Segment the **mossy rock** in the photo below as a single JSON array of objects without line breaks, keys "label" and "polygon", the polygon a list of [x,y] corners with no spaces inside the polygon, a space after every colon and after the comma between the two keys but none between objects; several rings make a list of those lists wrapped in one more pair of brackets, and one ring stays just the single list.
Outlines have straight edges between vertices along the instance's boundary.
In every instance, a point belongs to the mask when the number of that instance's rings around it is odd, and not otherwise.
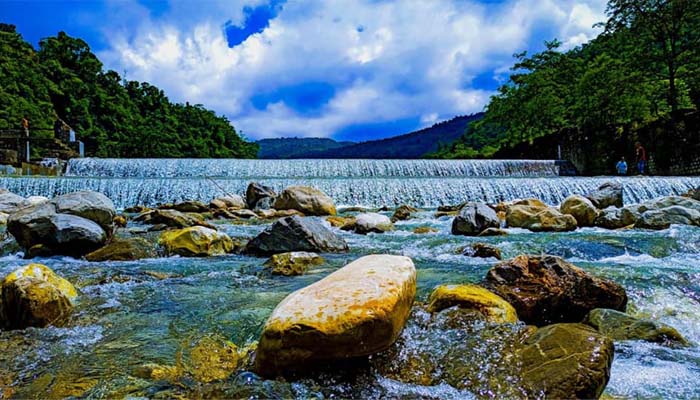
[{"label": "mossy rock", "polygon": [[434,289],[429,298],[428,312],[434,313],[450,307],[457,306],[464,309],[473,309],[479,311],[487,320],[497,323],[514,323],[518,321],[517,313],[513,307],[509,303],[499,296],[482,287],[475,285],[442,285]]},{"label": "mossy rock", "polygon": [[200,226],[194,226],[188,228],[164,232],[161,236],[159,242],[165,249],[169,255],[179,255],[187,257],[193,257],[221,255],[232,252],[234,248],[234,244],[229,236],[212,229]]},{"label": "mossy rock", "polygon": [[584,319],[583,323],[591,326],[596,329],[602,334],[616,341],[629,340],[641,340],[665,344],[688,345],[687,340],[675,329],[667,325],[648,320],[640,319],[631,316],[625,313],[610,309],[593,309]]},{"label": "mossy rock", "polygon": [[304,274],[310,266],[323,264],[324,258],[315,253],[309,252],[285,252],[287,253],[274,254],[265,264],[265,265],[272,268],[272,275],[278,275],[291,276]]},{"label": "mossy rock", "polygon": [[521,380],[530,397],[562,399],[577,398],[600,398],[607,384],[614,355],[614,348],[612,340],[586,325],[577,323],[564,323],[551,325],[539,329],[526,340],[522,348],[518,351],[521,367]]},{"label": "mossy rock", "polygon": [[356,222],[356,218],[354,217],[330,216],[325,219],[331,224],[331,226],[339,228],[343,230],[353,230]]},{"label": "mossy rock", "polygon": [[22,329],[28,327],[44,327],[51,324],[59,324],[72,310],[78,293],[71,283],[57,275],[49,268],[41,264],[29,264],[11,273],[5,277],[2,283],[0,294],[2,305],[0,312],[4,325],[11,329]]},{"label": "mossy rock", "polygon": [[156,256],[154,246],[143,238],[138,238],[116,239],[116,238],[107,245],[85,256],[88,261],[98,262],[107,261],[129,261],[147,258],[152,258]]}]

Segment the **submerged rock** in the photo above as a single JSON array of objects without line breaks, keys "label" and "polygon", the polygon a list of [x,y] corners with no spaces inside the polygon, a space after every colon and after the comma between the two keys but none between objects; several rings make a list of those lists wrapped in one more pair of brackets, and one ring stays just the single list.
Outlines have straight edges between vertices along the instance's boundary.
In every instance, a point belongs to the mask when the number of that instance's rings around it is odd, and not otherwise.
[{"label": "submerged rock", "polygon": [[475,310],[482,314],[487,320],[497,323],[514,323],[518,321],[517,314],[513,306],[499,296],[480,286],[474,285],[442,285],[434,289],[429,298],[429,302],[427,310],[432,313],[439,312],[447,308],[458,306],[463,309],[468,309]]},{"label": "submerged rock", "polygon": [[256,182],[251,182],[248,186],[246,192],[246,202],[249,209],[254,209],[260,200],[264,198],[273,198],[277,195],[271,187],[260,184]]},{"label": "submerged rock", "polygon": [[412,232],[415,234],[423,234],[434,233],[439,232],[439,230],[435,228],[427,226],[422,226],[414,228]]},{"label": "submerged rock", "polygon": [[324,258],[315,253],[307,252],[288,252],[286,253],[274,254],[266,263],[265,265],[272,268],[272,275],[279,275],[290,276],[297,275],[302,275],[308,270],[309,266],[322,264],[324,262]]},{"label": "submerged rock", "polygon": [[0,309],[0,324],[12,329],[22,329],[28,327],[44,327],[51,324],[59,324],[72,310],[77,294],[76,290],[71,283],[57,275],[49,268],[41,264],[29,264],[7,275],[2,282],[0,294],[0,301],[2,305]]},{"label": "submerged rock", "polygon": [[550,207],[542,207],[522,205],[514,205],[507,208],[506,216],[506,222],[509,227],[515,227],[524,228],[536,232],[559,232],[576,230],[577,222],[573,216],[560,213],[558,210]]},{"label": "submerged rock", "polygon": [[388,216],[376,213],[363,213],[358,215],[357,215],[354,227],[354,231],[359,234],[376,233],[382,233],[393,230],[394,226]]},{"label": "submerged rock", "polygon": [[688,343],[684,337],[675,329],[667,325],[649,320],[639,319],[622,312],[610,309],[597,309],[591,310],[582,323],[592,326],[602,334],[616,341],[621,340],[641,340],[658,343],[671,344],[687,345]]},{"label": "submerged rock", "polygon": [[391,222],[395,222],[399,221],[411,219],[411,214],[419,210],[415,208],[407,205],[400,205],[394,212],[391,218]]},{"label": "submerged rock", "polygon": [[196,257],[221,255],[232,252],[234,247],[232,240],[229,236],[212,229],[200,226],[196,226],[178,230],[166,231],[160,237],[159,242],[165,249],[168,254],[175,254],[187,257]]},{"label": "submerged rock", "polygon": [[525,341],[524,346],[517,352],[520,360],[522,382],[528,393],[528,397],[535,398],[570,399],[575,398],[599,398],[607,385],[614,356],[614,346],[611,340],[585,325],[576,323],[550,325],[539,329]]},{"label": "submerged rock", "polygon": [[500,220],[494,210],[484,203],[476,203],[472,202],[467,204],[461,208],[459,215],[454,218],[452,225],[452,234],[457,235],[462,235],[475,236],[489,228],[496,228],[500,227]]},{"label": "submerged rock", "polygon": [[292,209],[297,210],[307,215],[321,216],[328,215],[336,215],[336,209],[333,200],[321,191],[315,188],[307,186],[290,186],[282,191],[275,199],[272,207],[278,210],[285,210]]},{"label": "submerged rock", "polygon": [[624,288],[614,282],[595,277],[558,257],[548,255],[540,256],[522,255],[497,265],[488,271],[484,285],[514,306],[520,319],[529,324],[540,326],[558,322],[580,322],[588,312],[596,308],[609,308],[624,311],[627,303],[627,296]]},{"label": "submerged rock", "polygon": [[495,258],[501,260],[502,258],[500,249],[492,245],[484,243],[473,243],[472,245],[466,248],[462,252],[462,254],[468,256],[472,257],[485,258]]},{"label": "submerged rock", "polygon": [[264,326],[257,351],[255,369],[258,374],[272,376],[313,367],[317,363],[341,360],[370,355],[386,349],[397,339],[409,315],[416,291],[416,271],[412,261],[407,257],[386,255],[371,255],[360,258],[313,284],[290,294],[276,307]]},{"label": "submerged rock", "polygon": [[576,219],[577,225],[582,227],[593,226],[598,214],[598,210],[589,199],[582,196],[573,195],[566,198],[560,205],[560,212],[563,214],[567,214],[571,215]]},{"label": "submerged rock", "polygon": [[118,238],[114,238],[110,243],[103,247],[86,255],[85,258],[89,261],[95,262],[112,261],[130,261],[147,258],[152,258],[157,256],[153,245],[144,239],[136,237],[124,239]]},{"label": "submerged rock", "polygon": [[623,193],[622,184],[615,182],[607,182],[599,187],[596,191],[592,192],[583,197],[588,198],[592,203],[595,206],[599,209],[604,209],[613,206],[619,208],[623,207]]},{"label": "submerged rock", "polygon": [[299,251],[322,252],[343,252],[349,250],[346,242],[317,220],[296,216],[281,218],[249,242],[246,247],[245,252],[250,254],[261,255],[271,255],[277,253]]}]

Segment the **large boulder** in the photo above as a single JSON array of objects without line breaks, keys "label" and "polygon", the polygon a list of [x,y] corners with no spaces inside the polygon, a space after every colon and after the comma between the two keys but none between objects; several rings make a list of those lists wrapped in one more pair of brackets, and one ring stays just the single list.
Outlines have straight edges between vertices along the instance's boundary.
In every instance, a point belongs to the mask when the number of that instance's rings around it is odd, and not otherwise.
[{"label": "large boulder", "polygon": [[38,246],[44,248],[43,253],[47,255],[56,254],[75,256],[81,256],[103,246],[107,239],[107,234],[101,226],[91,220],[76,215],[56,213],[57,205],[52,202],[23,208],[9,217],[8,222],[8,230],[26,251]]},{"label": "large boulder", "polygon": [[272,376],[313,366],[320,362],[329,362],[365,356],[380,352],[391,346],[400,334],[409,315],[416,291],[416,270],[410,258],[401,256],[383,255],[370,255],[358,259],[315,283],[290,294],[276,307],[264,326],[257,351],[255,369],[259,375]]},{"label": "large boulder", "polygon": [[427,310],[432,313],[439,312],[447,308],[457,306],[461,308],[475,310],[481,313],[487,320],[497,323],[514,323],[518,321],[517,314],[515,310],[509,303],[499,296],[480,286],[474,285],[441,285],[434,289],[429,298],[429,302]]},{"label": "large boulder", "polygon": [[119,238],[114,238],[105,246],[86,255],[85,258],[89,261],[95,262],[112,261],[130,261],[156,257],[156,252],[154,246],[143,238],[135,237],[123,239]]},{"label": "large boulder", "polygon": [[161,235],[159,242],[165,249],[167,254],[172,255],[179,255],[187,257],[196,257],[222,255],[233,251],[234,245],[230,237],[213,229],[201,226],[195,226],[182,229],[167,231]]},{"label": "large boulder", "polygon": [[623,189],[621,184],[616,182],[607,182],[599,187],[597,190],[590,193],[585,196],[587,198],[599,209],[604,209],[611,206],[619,208],[623,207]]},{"label": "large boulder", "polygon": [[667,325],[649,320],[639,319],[619,311],[608,309],[595,309],[590,311],[582,323],[592,326],[602,334],[616,341],[629,340],[641,340],[658,343],[688,345],[688,341],[675,329]]},{"label": "large boulder", "polygon": [[611,340],[585,325],[577,323],[567,323],[547,326],[539,329],[525,341],[524,346],[517,352],[521,371],[521,382],[528,394],[528,398],[572,399],[577,398],[587,399],[599,398],[607,385],[614,356],[614,346]]},{"label": "large boulder", "polygon": [[265,264],[265,266],[270,267],[273,275],[278,275],[291,276],[304,274],[310,266],[322,264],[324,261],[323,257],[315,253],[309,252],[288,252],[286,253],[274,254]]},{"label": "large boulder", "polygon": [[558,257],[548,255],[538,256],[521,255],[492,267],[487,274],[484,286],[496,293],[514,306],[520,319],[529,324],[540,326],[560,322],[580,322],[588,312],[596,308],[608,308],[624,311],[627,303],[627,296],[624,288],[615,282],[595,277]]},{"label": "large boulder", "polygon": [[2,188],[0,191],[0,212],[8,214],[12,214],[25,205],[25,198],[8,191],[7,189]]},{"label": "large boulder", "polygon": [[212,209],[231,209],[229,208],[238,209],[242,209],[246,207],[246,202],[242,197],[238,195],[234,194],[216,198],[211,201],[209,207]]},{"label": "large boulder", "polygon": [[356,216],[356,219],[354,227],[355,232],[360,234],[375,233],[381,233],[393,230],[394,226],[389,217],[378,213],[363,213]]},{"label": "large boulder", "polygon": [[618,229],[632,225],[636,222],[640,215],[634,211],[631,207],[617,208],[612,206],[600,211],[593,225],[608,229]]},{"label": "large boulder", "polygon": [[642,228],[659,230],[669,228],[671,224],[690,225],[700,226],[700,211],[678,205],[674,205],[658,209],[653,209],[643,212],[633,225],[637,228]]},{"label": "large boulder", "polygon": [[332,199],[321,191],[315,188],[307,186],[290,186],[282,191],[275,199],[272,207],[278,210],[286,210],[290,209],[297,210],[307,215],[323,216],[324,215],[336,215],[336,208]]},{"label": "large boulder", "polygon": [[343,252],[348,250],[347,243],[320,222],[312,218],[307,218],[296,216],[291,216],[278,220],[248,243],[245,250],[246,253],[260,255],[270,255],[278,253],[297,251],[322,252]]},{"label": "large boulder", "polygon": [[536,232],[556,232],[571,231],[577,229],[577,221],[573,216],[560,213],[556,208],[522,205],[514,205],[507,208],[506,217],[506,222],[509,227],[515,227],[524,228]]},{"label": "large boulder", "polygon": [[598,214],[598,210],[589,199],[578,195],[573,195],[566,198],[560,205],[560,212],[563,214],[568,214],[573,216],[577,220],[577,225],[582,227],[593,226],[596,218]]},{"label": "large boulder", "polygon": [[489,228],[500,228],[500,221],[495,211],[487,205],[483,203],[479,203],[471,202],[462,207],[458,216],[455,217],[452,224],[452,234],[457,235],[462,235],[475,236]]},{"label": "large boulder", "polygon": [[52,270],[42,264],[31,264],[16,270],[5,277],[1,284],[0,297],[0,323],[10,329],[22,329],[28,327],[44,327],[51,324],[60,324],[64,318],[70,314],[74,305],[77,294],[75,289],[71,283],[55,274]]},{"label": "large boulder", "polygon": [[51,201],[56,205],[56,212],[63,214],[69,214],[78,216],[92,221],[98,224],[110,236],[113,230],[113,222],[116,212],[113,202],[107,197],[101,193],[90,191],[79,191],[62,195],[55,198]]},{"label": "large boulder", "polygon": [[256,182],[251,182],[248,186],[246,192],[246,202],[249,209],[254,209],[260,200],[264,198],[274,198],[276,195],[275,191],[270,187],[260,184]]}]

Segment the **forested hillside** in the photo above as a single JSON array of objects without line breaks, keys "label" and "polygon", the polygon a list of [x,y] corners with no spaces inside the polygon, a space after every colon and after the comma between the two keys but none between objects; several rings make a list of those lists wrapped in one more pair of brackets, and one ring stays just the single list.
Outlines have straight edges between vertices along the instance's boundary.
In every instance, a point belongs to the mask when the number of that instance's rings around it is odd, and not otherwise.
[{"label": "forested hillside", "polygon": [[258,158],[267,159],[281,159],[298,158],[303,157],[306,153],[320,152],[332,149],[336,149],[354,144],[353,142],[338,142],[329,138],[281,138],[261,139],[256,142],[260,147],[258,154]]},{"label": "forested hillside", "polygon": [[502,86],[486,107],[484,118],[471,124],[463,136],[451,146],[436,153],[435,157],[458,158],[485,158],[511,155],[514,148],[525,149],[523,156],[536,158],[536,151],[527,154],[527,145],[547,136],[558,135],[564,140],[580,143],[590,171],[607,171],[613,161],[623,155],[633,158],[634,141],[640,140],[656,158],[656,163],[662,166],[672,158],[698,151],[698,127],[692,122],[700,104],[700,1],[684,0],[613,0],[608,3],[608,20],[603,22],[604,32],[588,44],[564,52],[560,50],[561,43],[555,40],[548,42],[544,52],[531,55],[524,52],[517,55],[509,82]]},{"label": "forested hillside", "polygon": [[199,105],[172,103],[161,89],[144,82],[127,81],[114,71],[105,71],[102,64],[83,40],[71,37],[62,32],[56,36],[42,39],[37,51],[18,34],[12,25],[0,24],[0,129],[18,129],[21,119],[26,115],[30,121],[32,137],[53,137],[52,127],[57,118],[62,119],[76,131],[80,140],[85,141],[87,154],[102,157],[176,157],[219,158],[228,157],[255,158],[259,147],[242,139],[227,119]]},{"label": "forested hillside", "polygon": [[437,151],[441,148],[448,145],[460,137],[470,122],[477,120],[482,117],[482,113],[466,116],[459,116],[452,119],[435,124],[430,127],[406,134],[379,140],[368,141],[330,150],[319,152],[304,153],[303,158],[367,158],[412,159],[421,158],[429,153]]}]

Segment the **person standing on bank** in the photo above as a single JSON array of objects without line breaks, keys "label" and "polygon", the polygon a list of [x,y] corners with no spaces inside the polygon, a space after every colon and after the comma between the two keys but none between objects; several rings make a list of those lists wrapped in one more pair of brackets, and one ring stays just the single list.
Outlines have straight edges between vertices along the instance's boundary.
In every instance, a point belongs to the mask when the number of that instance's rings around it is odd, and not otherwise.
[{"label": "person standing on bank", "polygon": [[639,141],[635,143],[636,154],[636,158],[638,174],[643,175],[645,174],[647,158],[646,151]]},{"label": "person standing on bank", "polygon": [[29,137],[29,121],[27,116],[25,115],[22,120],[21,123],[22,128],[24,131],[26,137]]},{"label": "person standing on bank", "polygon": [[628,167],[624,155],[618,162],[616,165],[616,170],[618,175],[623,176],[627,175],[627,171]]}]

